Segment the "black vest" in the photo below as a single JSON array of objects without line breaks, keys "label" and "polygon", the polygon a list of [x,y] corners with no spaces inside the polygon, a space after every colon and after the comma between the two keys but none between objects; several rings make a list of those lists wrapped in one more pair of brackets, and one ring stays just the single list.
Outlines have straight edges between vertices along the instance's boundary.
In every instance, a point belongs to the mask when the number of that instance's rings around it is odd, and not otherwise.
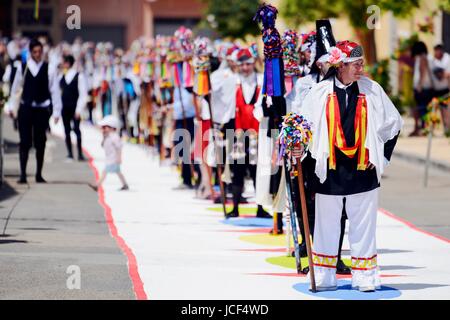
[{"label": "black vest", "polygon": [[44,62],[35,78],[28,69],[25,75],[25,79],[22,97],[23,104],[27,106],[31,106],[33,102],[39,104],[51,99],[51,95],[49,89],[48,64]]},{"label": "black vest", "polygon": [[[11,72],[9,80],[10,85],[12,85],[14,81],[16,73],[17,73],[17,67],[15,65],[15,61],[12,61],[10,62]],[[24,70],[23,68],[22,70]],[[22,65],[23,67],[23,64]]]},{"label": "black vest", "polygon": [[64,75],[62,78],[60,82],[61,91],[62,95],[62,100],[63,108],[76,108],[77,102],[79,97],[78,82],[79,74],[77,73],[71,82],[71,83],[67,84]]}]

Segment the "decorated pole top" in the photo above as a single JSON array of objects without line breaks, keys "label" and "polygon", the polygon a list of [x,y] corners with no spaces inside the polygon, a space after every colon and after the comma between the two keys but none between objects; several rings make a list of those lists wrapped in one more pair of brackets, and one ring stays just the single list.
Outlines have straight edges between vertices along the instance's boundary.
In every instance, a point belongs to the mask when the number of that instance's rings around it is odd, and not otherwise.
[{"label": "decorated pole top", "polygon": [[281,38],[279,33],[275,26],[275,23],[278,11],[275,7],[267,4],[262,4],[258,9],[253,19],[255,21],[262,24],[263,27],[262,32],[264,47],[264,55],[266,59],[282,58],[282,53]]},{"label": "decorated pole top", "polygon": [[210,60],[209,56],[211,52],[211,44],[209,39],[205,37],[197,37],[194,42],[194,53],[193,64],[195,77],[194,82],[194,93],[200,96],[205,96],[209,94],[211,87],[209,75],[210,67]]},{"label": "decorated pole top", "polygon": [[284,67],[282,57],[283,56],[281,38],[279,33],[275,26],[275,23],[278,11],[275,7],[267,4],[263,4],[258,8],[253,20],[262,24],[262,40],[264,44],[264,82],[262,90],[262,94],[271,97],[283,97],[285,92],[284,77]]},{"label": "decorated pole top", "polygon": [[296,31],[292,30],[286,30],[283,35],[282,39],[283,55],[285,74],[287,76],[300,76],[299,62],[300,64],[300,58],[297,52],[299,44],[299,37]]},{"label": "decorated pole top", "polygon": [[192,30],[183,26],[182,26],[178,29],[177,29],[174,35],[176,39],[178,39],[180,47],[180,50],[184,60],[188,60],[192,58],[194,54],[194,41],[193,34]]},{"label": "decorated pole top", "polygon": [[303,156],[306,152],[311,141],[312,137],[311,126],[309,122],[301,115],[292,112],[283,117],[283,120],[278,140],[280,147],[279,158],[286,156],[292,156],[295,158],[299,158]]}]

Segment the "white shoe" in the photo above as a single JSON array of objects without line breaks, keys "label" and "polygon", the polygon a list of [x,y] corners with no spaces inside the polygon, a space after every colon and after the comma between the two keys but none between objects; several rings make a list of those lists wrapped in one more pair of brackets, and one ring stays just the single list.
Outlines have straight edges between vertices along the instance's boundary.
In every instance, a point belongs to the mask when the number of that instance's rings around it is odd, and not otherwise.
[{"label": "white shoe", "polygon": [[[335,291],[337,290],[337,286],[316,286],[316,291],[318,292],[331,291]],[[309,290],[312,291],[312,289],[310,286]]]},{"label": "white shoe", "polygon": [[376,291],[376,287],[374,286],[359,286],[357,289],[361,292],[374,292]]}]

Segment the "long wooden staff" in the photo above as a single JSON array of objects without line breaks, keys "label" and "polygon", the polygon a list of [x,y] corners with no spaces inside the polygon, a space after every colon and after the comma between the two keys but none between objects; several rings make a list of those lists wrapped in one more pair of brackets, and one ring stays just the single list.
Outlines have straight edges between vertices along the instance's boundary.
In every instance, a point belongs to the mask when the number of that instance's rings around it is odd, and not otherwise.
[{"label": "long wooden staff", "polygon": [[312,254],[312,249],[310,231],[307,211],[306,200],[304,185],[304,181],[302,169],[301,161],[300,157],[296,157],[296,168],[298,175],[298,185],[299,189],[301,206],[302,216],[302,220],[304,228],[306,240],[306,245],[308,257],[309,269],[311,284],[312,292],[316,292],[316,285],[315,281],[314,268]]}]

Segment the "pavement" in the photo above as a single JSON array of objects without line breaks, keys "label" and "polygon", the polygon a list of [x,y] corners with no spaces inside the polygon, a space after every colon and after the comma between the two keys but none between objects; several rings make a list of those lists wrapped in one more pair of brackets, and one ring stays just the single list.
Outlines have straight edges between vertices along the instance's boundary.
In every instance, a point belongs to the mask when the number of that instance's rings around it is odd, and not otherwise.
[{"label": "pavement", "polygon": [[425,188],[425,168],[428,137],[408,137],[409,133],[413,131],[413,120],[405,117],[405,126],[396,146],[392,160],[383,177],[380,200],[380,206],[426,231],[450,239],[450,139],[444,136],[442,127],[435,130],[431,143],[430,166],[427,185]]},{"label": "pavement", "polygon": [[[450,246],[449,208],[450,174],[438,166],[431,167],[428,189],[423,187],[423,165],[399,155],[404,150],[420,158],[420,149],[404,147],[410,138],[399,138],[399,147],[382,181],[377,234],[378,252],[382,278],[382,291],[366,294],[349,289],[350,277],[340,277],[336,292],[312,294],[308,291],[308,278],[295,273],[295,260],[287,255],[287,239],[285,235],[273,236],[268,234],[272,224],[270,219],[254,218],[254,205],[243,206],[241,218],[224,220],[220,206],[204,200],[195,199],[193,191],[173,190],[179,183],[178,172],[171,166],[160,166],[158,156],[144,146],[125,143],[123,171],[131,187],[129,192],[119,192],[120,183],[117,177],[109,176],[98,194],[88,188],[87,183],[95,178],[104,165],[104,154],[100,145],[101,135],[97,129],[88,125],[83,125],[84,146],[91,159],[89,163],[64,163],[65,153],[61,138],[51,137],[46,162],[45,176],[50,183],[44,186],[31,184],[29,190],[14,184],[17,174],[17,155],[7,153],[7,188],[1,191],[0,213],[4,220],[12,212],[7,229],[8,237],[0,238],[0,298],[5,299],[135,299],[206,299],[351,299],[450,299]],[[67,269],[71,264],[81,266],[81,290],[67,290]],[[349,257],[348,241],[345,237],[343,254],[347,262]],[[62,126],[52,126],[53,134],[62,135]],[[437,152],[432,152],[433,159],[437,159]]]},{"label": "pavement", "polygon": [[[407,137],[413,131],[414,125],[413,119],[408,117],[404,117],[405,124],[395,149],[394,154],[397,157],[405,160],[409,162],[414,162],[420,165],[424,165],[426,161],[427,151],[429,143],[429,139],[428,136],[418,137]],[[430,151],[430,166],[441,170],[450,172],[450,138],[445,137],[442,125],[435,129],[431,140]]]},{"label": "pavement", "polygon": [[0,192],[0,299],[134,299],[135,295],[127,267],[127,258],[110,235],[103,208],[98,202],[98,196],[86,185],[94,180],[94,175],[87,162],[81,163],[77,162],[69,163],[65,162],[66,151],[62,140],[55,137],[49,137],[44,168],[44,176],[49,183],[44,185],[34,183],[35,162],[34,153],[30,154],[28,174],[29,186],[16,185],[19,176],[18,155],[18,134],[14,131],[10,119],[4,119],[4,136],[6,145],[5,164],[5,183]]}]

